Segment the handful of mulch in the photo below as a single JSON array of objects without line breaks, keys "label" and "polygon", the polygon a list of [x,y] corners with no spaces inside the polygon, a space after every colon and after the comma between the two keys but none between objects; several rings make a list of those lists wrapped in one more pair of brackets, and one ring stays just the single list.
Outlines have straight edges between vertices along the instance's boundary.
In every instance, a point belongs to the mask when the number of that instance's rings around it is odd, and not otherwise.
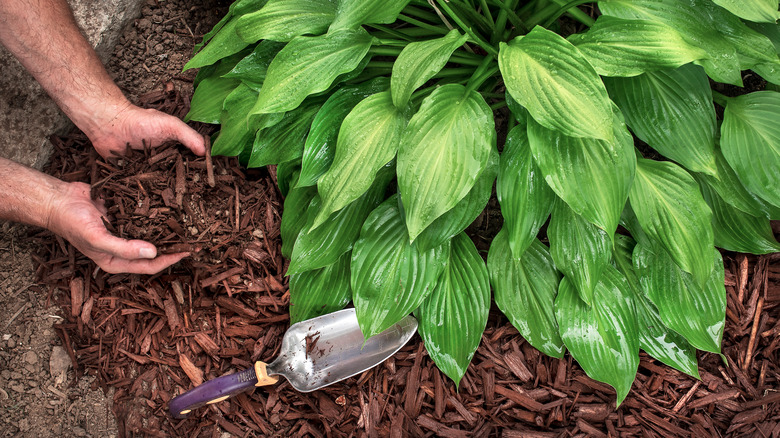
[{"label": "handful of mulch", "polygon": [[[241,170],[236,159],[221,157],[212,162],[211,156],[197,157],[173,144],[165,144],[160,147],[128,152],[125,156],[95,161],[94,170],[97,174],[92,185],[92,197],[105,200],[110,220],[106,222],[107,228],[121,238],[146,240],[157,245],[160,253],[191,252],[193,262],[218,264],[246,253],[251,260],[261,263],[271,257],[265,249],[267,241],[278,236],[266,236],[262,229],[273,229],[274,211],[260,218],[255,217],[253,206],[265,200],[268,184],[260,185]],[[264,222],[264,227],[253,227],[259,218]],[[272,205],[263,202],[267,211]]]}]

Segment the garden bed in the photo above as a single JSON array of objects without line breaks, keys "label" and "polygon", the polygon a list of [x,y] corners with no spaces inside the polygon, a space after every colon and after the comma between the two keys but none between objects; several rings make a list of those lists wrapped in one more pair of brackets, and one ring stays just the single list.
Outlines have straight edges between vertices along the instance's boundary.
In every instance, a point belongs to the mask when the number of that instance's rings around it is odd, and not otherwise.
[{"label": "garden bed", "polygon": [[[213,181],[207,160],[170,145],[108,162],[97,157],[84,137],[76,133],[54,142],[58,146],[49,171],[60,178],[88,182],[107,200],[116,233],[128,237],[150,238],[163,246],[193,250],[195,255],[164,273],[150,277],[106,274],[62,240],[47,233],[38,236],[46,252],[38,256],[38,273],[68,320],[56,328],[79,373],[97,375],[103,388],[115,387],[113,406],[121,435],[176,436],[212,436],[220,430],[236,436],[444,436],[563,436],[581,434],[628,436],[778,435],[780,396],[777,392],[780,288],[780,266],[777,255],[757,257],[725,253],[728,306],[723,352],[730,366],[715,354],[699,353],[701,382],[643,355],[637,379],[626,401],[616,411],[614,390],[589,378],[569,356],[560,361],[543,355],[526,343],[495,307],[480,345],[459,390],[432,365],[419,336],[387,362],[361,375],[310,394],[297,393],[286,382],[198,410],[187,420],[173,420],[166,411],[169,399],[199,382],[248,367],[256,360],[271,361],[279,350],[281,335],[289,325],[285,267],[280,251],[279,226],[282,200],[275,186],[273,169],[248,172],[231,159],[213,158]],[[187,100],[170,86],[141,97],[141,103],[180,116],[187,112]],[[483,219],[469,231],[476,241],[487,239],[495,224]],[[201,124],[198,129],[205,134],[212,128]]]},{"label": "garden bed", "polygon": [[[233,436],[501,436],[514,437],[590,435],[597,436],[780,436],[780,410],[778,346],[780,339],[780,257],[724,253],[728,305],[722,357],[699,352],[700,382],[643,354],[631,393],[616,410],[614,390],[589,378],[569,355],[560,361],[543,355],[526,343],[494,305],[482,341],[459,389],[434,366],[418,336],[382,366],[309,395],[296,392],[285,382],[197,410],[186,420],[174,420],[166,411],[170,398],[202,381],[249,367],[256,360],[269,361],[276,357],[282,335],[289,325],[289,297],[279,235],[282,199],[276,188],[273,169],[247,171],[232,159],[195,157],[176,144],[134,154],[131,158],[104,161],[96,156],[85,138],[77,132],[53,142],[57,147],[48,172],[64,179],[92,183],[96,194],[107,199],[113,230],[124,237],[149,239],[168,251],[187,249],[194,255],[157,276],[111,275],[102,271],[63,240],[44,232],[36,236],[43,250],[35,259],[42,286],[38,294],[58,304],[65,320],[55,329],[79,376],[93,375],[104,389],[114,388],[111,408],[116,417],[120,436],[218,436],[225,432]],[[136,102],[182,117],[187,111],[192,73],[178,74],[194,43],[225,11],[225,5],[211,16],[177,1],[158,3],[151,1],[133,30],[127,33],[109,68]],[[500,224],[495,199],[468,232],[480,250],[486,250]],[[202,134],[211,133],[212,126],[195,125]]]}]

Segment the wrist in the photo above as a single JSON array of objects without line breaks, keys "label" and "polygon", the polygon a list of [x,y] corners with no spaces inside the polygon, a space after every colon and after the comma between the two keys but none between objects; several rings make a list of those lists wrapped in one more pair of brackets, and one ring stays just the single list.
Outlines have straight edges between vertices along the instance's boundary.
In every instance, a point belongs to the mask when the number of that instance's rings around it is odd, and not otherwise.
[{"label": "wrist", "polygon": [[56,222],[58,203],[67,195],[70,184],[38,171],[0,157],[0,218],[50,229]]},{"label": "wrist", "polygon": [[102,100],[96,99],[92,101],[84,100],[79,102],[79,106],[74,108],[68,115],[76,126],[86,134],[94,143],[96,139],[109,135],[115,127],[125,112],[133,106],[120,92],[119,95],[107,100]]}]

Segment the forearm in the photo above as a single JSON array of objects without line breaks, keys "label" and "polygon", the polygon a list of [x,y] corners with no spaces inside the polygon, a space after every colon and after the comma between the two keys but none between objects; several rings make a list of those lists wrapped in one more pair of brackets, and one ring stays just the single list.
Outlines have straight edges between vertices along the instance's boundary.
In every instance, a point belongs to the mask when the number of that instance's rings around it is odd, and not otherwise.
[{"label": "forearm", "polygon": [[130,104],[115,85],[91,46],[81,33],[65,0],[1,0],[0,5],[0,43],[13,53],[76,125],[91,137],[108,124]]},{"label": "forearm", "polygon": [[46,228],[50,228],[52,206],[56,199],[66,190],[68,184],[53,177],[4,158],[0,158],[0,219],[29,224]]}]

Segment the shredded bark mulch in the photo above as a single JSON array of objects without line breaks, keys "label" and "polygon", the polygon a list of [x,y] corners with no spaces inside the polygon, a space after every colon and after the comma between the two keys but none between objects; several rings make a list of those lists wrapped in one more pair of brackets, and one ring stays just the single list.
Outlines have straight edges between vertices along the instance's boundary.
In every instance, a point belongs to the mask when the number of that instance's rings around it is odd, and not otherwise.
[{"label": "shredded bark mulch", "polygon": [[[780,257],[725,254],[728,307],[722,359],[718,355],[699,353],[700,381],[663,365],[643,354],[633,390],[617,410],[614,391],[607,385],[589,379],[568,354],[564,360],[550,359],[528,345],[494,307],[480,346],[459,389],[433,366],[418,336],[391,359],[361,375],[309,394],[298,393],[284,382],[199,409],[186,420],[171,419],[166,406],[172,397],[206,380],[249,367],[257,360],[272,361],[279,351],[282,335],[289,326],[289,296],[279,234],[282,199],[275,186],[273,169],[247,171],[233,158],[201,159],[174,145],[134,152],[128,157],[105,160],[98,158],[81,133],[52,141],[57,147],[48,172],[67,180],[88,182],[109,207],[108,225],[118,236],[150,240],[166,251],[190,250],[194,255],[155,277],[104,273],[65,241],[49,233],[38,233],[43,250],[35,259],[44,293],[61,306],[66,319],[57,330],[78,374],[95,374],[104,388],[115,387],[113,410],[122,436],[220,436],[224,431],[234,436],[391,437],[474,437],[641,436],[658,437],[744,436],[780,436],[779,348],[780,340]],[[187,110],[187,99],[170,87],[143,97],[141,103],[181,117]],[[202,134],[210,133],[208,125],[195,125]]]}]

